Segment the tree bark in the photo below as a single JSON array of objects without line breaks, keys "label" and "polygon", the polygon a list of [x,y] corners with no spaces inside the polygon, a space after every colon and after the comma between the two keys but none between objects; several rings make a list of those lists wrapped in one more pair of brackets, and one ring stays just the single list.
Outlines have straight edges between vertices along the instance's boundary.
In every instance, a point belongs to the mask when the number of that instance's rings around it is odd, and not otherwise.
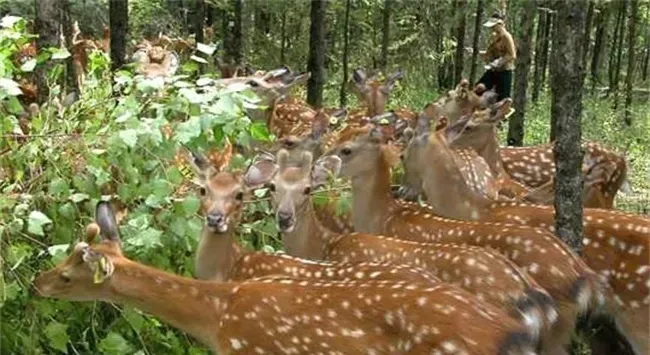
[{"label": "tree bark", "polygon": [[522,146],[524,134],[524,119],[528,77],[531,60],[531,49],[534,26],[536,2],[535,0],[527,0],[521,3],[521,36],[518,40],[519,49],[517,54],[514,83],[514,89],[513,104],[516,111],[509,120],[508,139],[507,138],[508,145],[515,146]]},{"label": "tree bark", "polygon": [[224,32],[225,61],[227,65],[241,65],[242,61],[242,0],[231,0],[230,3],[232,11],[224,11],[223,23],[222,28]]},{"label": "tree bark", "polygon": [[339,102],[341,107],[345,107],[347,104],[347,96],[348,72],[349,39],[349,22],[351,6],[351,0],[346,0],[346,5],[344,18],[343,31],[343,39],[342,68],[342,80],[339,97]]},{"label": "tree bark", "polygon": [[556,235],[578,253],[582,252],[583,218],[583,212],[581,195],[583,182],[581,169],[583,156],[581,149],[581,125],[583,74],[582,56],[587,4],[581,1],[560,1],[555,3],[557,14],[555,26],[553,33],[553,54],[551,58],[551,83],[552,97],[551,114],[557,119],[557,139],[554,146],[554,155],[556,167],[555,189]]},{"label": "tree bark", "polygon": [[471,62],[470,73],[469,80],[471,84],[475,82],[476,69],[479,51],[479,40],[481,31],[482,24],[481,26],[483,11],[483,0],[477,0],[476,14],[475,16],[474,31],[472,43],[472,53]]},{"label": "tree bark", "polygon": [[466,5],[466,0],[456,0],[456,17],[457,15],[456,23],[457,25],[455,31],[456,47],[454,61],[454,83],[459,83],[462,79],[464,56],[464,45],[466,26],[466,18],[465,13]]},{"label": "tree bark", "polygon": [[591,33],[593,21],[593,18],[595,10],[595,0],[587,0],[589,4],[587,13],[586,18],[584,39],[583,52],[583,57],[582,59],[583,65],[586,69],[588,55],[591,43]]},{"label": "tree bark", "polygon": [[622,3],[618,2],[612,2],[610,6],[615,7],[616,13],[616,17],[614,31],[612,38],[612,45],[610,49],[609,56],[608,70],[609,88],[608,93],[612,92],[614,85],[615,76],[616,60],[616,56],[618,45],[619,32],[621,21],[621,9]]},{"label": "tree bark", "polygon": [[281,17],[281,44],[280,59],[280,63],[281,65],[285,65],[285,59],[286,53],[285,55],[287,45],[286,26],[286,11],[283,11]]},{"label": "tree bark", "polygon": [[[60,18],[57,0],[42,0],[37,3],[37,17],[35,23],[37,32],[39,36],[36,42],[38,50],[42,50],[52,47],[59,47],[59,34]],[[52,61],[48,61],[36,67],[35,78],[38,89],[38,101],[42,103],[47,101],[49,97],[49,85],[47,76],[54,64]]]},{"label": "tree bark", "polygon": [[544,36],[546,32],[546,13],[538,10],[539,11],[538,18],[538,25],[536,37],[535,50],[535,55],[533,84],[533,88],[531,98],[534,103],[537,102],[539,96],[541,84],[541,73],[543,66],[542,62],[543,60],[543,48],[545,41]]},{"label": "tree bark", "polygon": [[549,52],[551,48],[551,32],[554,26],[554,18],[552,12],[547,12],[546,17],[546,24],[544,38],[542,57],[542,66],[540,76],[540,90],[544,90],[546,80],[546,76],[549,59]]},{"label": "tree bark", "polygon": [[632,114],[631,109],[633,89],[636,55],[635,51],[636,41],[636,32],[638,12],[638,4],[637,0],[630,0],[630,17],[629,24],[628,47],[628,58],[626,78],[626,87],[625,110],[624,122],[625,122],[627,126],[631,126],[632,122]]},{"label": "tree bark", "polygon": [[204,0],[196,0],[195,14],[194,25],[194,31],[196,43],[204,43],[204,35],[203,31],[205,23],[205,4]]},{"label": "tree bark", "polygon": [[110,0],[109,5],[110,29],[110,37],[111,35],[110,46],[111,67],[114,72],[125,65],[128,22],[128,0]]},{"label": "tree bark", "polygon": [[388,51],[390,40],[390,19],[392,4],[392,0],[384,0],[383,16],[382,37],[381,51],[381,55],[379,63],[379,67],[384,74],[386,74],[388,63]]},{"label": "tree bark", "polygon": [[608,4],[600,7],[600,12],[596,18],[597,28],[595,36],[595,40],[591,64],[591,71],[592,91],[595,91],[596,85],[600,83],[599,70],[601,60],[600,59],[605,50],[605,48],[607,37],[607,33],[610,11]]},{"label": "tree bark", "polygon": [[621,8],[620,12],[621,20],[621,25],[619,31],[618,46],[616,56],[616,66],[614,72],[613,88],[614,96],[614,109],[618,108],[619,96],[619,85],[621,73],[623,50],[625,35],[625,28],[627,9],[627,4],[629,0],[622,0],[620,4]]},{"label": "tree bark", "polygon": [[323,88],[325,80],[325,75],[324,68],[326,45],[325,38],[325,23],[327,0],[311,0],[311,7],[310,16],[311,22],[310,31],[309,56],[307,70],[311,72],[311,76],[308,82],[307,89],[307,102],[314,107],[318,108],[322,107],[323,95]]},{"label": "tree bark", "polygon": [[83,74],[76,72],[80,69],[84,69],[78,67],[73,64],[74,55],[73,50],[74,22],[71,16],[70,7],[70,2],[67,0],[59,0],[59,9],[64,38],[65,38],[65,42],[64,46],[71,52],[71,54],[66,63],[66,87],[67,91],[74,91],[79,92],[79,83],[77,80],[77,76]]}]

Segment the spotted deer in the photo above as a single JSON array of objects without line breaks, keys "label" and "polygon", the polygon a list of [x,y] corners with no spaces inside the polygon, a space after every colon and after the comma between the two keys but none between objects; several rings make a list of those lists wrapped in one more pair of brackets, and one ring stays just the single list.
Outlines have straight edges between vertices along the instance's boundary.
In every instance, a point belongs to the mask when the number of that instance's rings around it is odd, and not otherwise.
[{"label": "spotted deer", "polygon": [[[602,277],[608,284],[612,294],[606,298],[607,304],[606,311],[613,315],[620,329],[637,351],[644,354],[648,354],[647,335],[650,330],[648,316],[650,309],[650,219],[639,216],[609,210],[586,208],[584,212],[584,227],[583,252],[586,263]],[[530,227],[539,227],[554,232],[555,212],[553,206],[534,205],[516,202],[494,202],[474,193],[461,179],[457,168],[452,163],[453,150],[449,148],[448,137],[442,128],[434,133],[413,139],[409,148],[419,144],[424,145],[427,152],[419,154],[429,162],[435,162],[422,171],[421,179],[427,199],[436,213],[451,218],[466,220],[480,220],[489,223],[505,223]],[[508,100],[492,108],[490,115],[503,116],[507,110]]]},{"label": "spotted deer", "polygon": [[169,77],[173,76],[179,67],[179,57],[175,52],[166,50],[162,47],[158,46],[153,46],[148,42],[145,41],[133,55],[133,60],[138,63],[137,71],[147,78],[164,77]]},{"label": "spotted deer", "polygon": [[[493,248],[505,255],[534,278],[556,301],[559,314],[558,322],[554,330],[556,348],[553,353],[564,353],[578,315],[601,304],[606,296],[607,287],[589,267],[564,244],[545,229],[495,223],[459,221],[441,217],[430,207],[393,199],[391,195],[390,178],[390,169],[397,159],[386,147],[381,137],[374,131],[369,135],[341,145],[322,157],[317,164],[340,165],[340,173],[351,180],[353,197],[352,210],[354,228],[356,232],[376,233],[409,240],[428,242],[451,242]],[[445,194],[445,203],[451,205],[464,204],[464,197],[448,181],[446,187],[439,190]],[[429,138],[412,139],[410,144],[426,144]],[[425,193],[432,182],[422,178]],[[431,160],[425,163],[433,167]]]},{"label": "spotted deer", "polygon": [[[492,115],[490,109],[473,112],[448,128],[447,134],[454,137],[450,146],[474,149],[487,161],[494,174],[512,184],[520,185],[518,196],[526,202],[553,204],[553,172],[536,163],[536,158],[531,156],[521,156],[520,162],[513,163],[520,168],[529,162],[536,164],[527,165],[529,172],[537,179],[545,176],[546,181],[540,184],[535,183],[531,189],[529,183],[524,184],[519,182],[523,175],[518,175],[519,179],[513,180],[509,172],[504,167],[496,134],[497,125],[507,116],[498,116]],[[608,192],[610,188],[611,177],[618,174],[617,170],[626,170],[624,160],[619,160],[623,165],[611,163],[617,159],[614,153],[606,159],[597,161],[589,158],[589,153],[583,165],[583,173],[585,182],[583,192],[583,202],[585,207],[600,208],[612,208],[614,193]],[[541,160],[553,159],[551,151],[550,156],[539,156]],[[515,148],[522,152],[530,148]],[[510,101],[506,104],[510,106]]]},{"label": "spotted deer", "polygon": [[315,215],[310,193],[327,181],[323,170],[312,172],[312,154],[304,150],[298,155],[282,150],[278,153],[276,173],[265,165],[256,170],[269,172],[264,180],[268,180],[267,186],[271,190],[276,219],[286,249],[289,254],[302,257],[347,263],[352,262],[391,262],[401,264],[417,265],[445,281],[466,289],[481,299],[509,310],[511,314],[521,317],[531,328],[531,332],[549,331],[546,327],[553,324],[557,315],[552,299],[533,279],[502,255],[482,248],[446,243],[421,243],[358,233],[348,234],[334,233],[323,226]]},{"label": "spotted deer", "polygon": [[494,91],[486,91],[484,84],[479,84],[472,90],[467,79],[463,79],[454,90],[450,90],[437,100],[435,104],[439,107],[435,116],[429,118],[436,119],[440,117],[446,117],[449,121],[451,125],[462,117],[469,114],[478,109],[484,109],[495,102],[497,96]]},{"label": "spotted deer", "polygon": [[[33,286],[39,296],[74,301],[90,301],[99,300],[132,306],[157,317],[194,337],[218,354],[267,354],[278,353],[311,354],[328,352],[344,354],[353,353],[462,353],[482,355],[500,354],[505,355],[535,354],[535,342],[525,332],[524,326],[497,308],[479,300],[464,291],[447,284],[425,285],[406,282],[382,281],[317,281],[299,280],[283,277],[266,277],[237,282],[220,282],[189,279],[156,269],[126,258],[121,250],[119,229],[108,203],[99,202],[94,222],[84,242],[77,243],[69,256],[54,268],[38,275]],[[95,242],[99,233],[102,239]]]},{"label": "spotted deer", "polygon": [[261,177],[273,170],[271,165],[262,163],[248,170],[247,174],[223,171],[228,162],[217,163],[193,151],[192,165],[198,177],[197,182],[204,222],[195,259],[195,272],[198,279],[210,279],[219,281],[238,280],[271,275],[282,275],[301,279],[342,280],[368,279],[373,280],[393,280],[436,284],[439,280],[425,271],[401,265],[390,265],[390,271],[387,264],[365,262],[341,264],[318,262],[282,255],[245,251],[236,240],[235,232],[241,220],[244,196],[248,195],[249,190],[260,186]]}]

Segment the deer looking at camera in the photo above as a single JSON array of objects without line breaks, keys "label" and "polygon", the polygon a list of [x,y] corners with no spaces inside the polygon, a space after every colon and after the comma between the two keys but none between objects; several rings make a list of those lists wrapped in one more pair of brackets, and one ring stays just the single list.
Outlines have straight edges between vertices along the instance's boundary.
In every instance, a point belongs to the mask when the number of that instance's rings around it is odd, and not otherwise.
[{"label": "deer looking at camera", "polygon": [[[637,351],[647,353],[647,335],[650,330],[647,315],[650,310],[650,219],[630,214],[601,209],[585,208],[584,213],[584,228],[583,251],[586,263],[608,282],[613,294],[607,298],[607,309],[615,318],[619,327]],[[449,147],[455,138],[456,131],[449,131],[443,127],[434,133],[413,138],[406,153],[406,161],[411,158],[410,153],[411,149],[425,149],[417,155],[425,157],[426,161],[436,163],[419,170],[427,199],[436,213],[451,218],[466,220],[476,220],[544,228],[554,232],[555,214],[553,206],[547,206],[510,202],[494,202],[476,194],[462,180],[459,176],[458,168],[452,165],[454,150]],[[509,100],[504,100],[488,110],[475,113],[475,115],[490,115],[494,121],[504,116],[508,109]],[[419,164],[413,161],[405,163],[405,167]],[[455,197],[450,201],[450,193]]]},{"label": "deer looking at camera", "polygon": [[557,315],[551,298],[533,279],[500,254],[482,248],[452,244],[412,242],[366,234],[336,234],[322,226],[314,211],[311,199],[311,191],[323,185],[327,179],[326,171],[322,170],[312,172],[311,153],[304,151],[292,154],[282,149],[277,156],[277,172],[268,168],[269,161],[259,161],[260,167],[257,171],[267,171],[268,188],[272,191],[272,198],[278,227],[282,233],[283,244],[289,254],[302,257],[348,263],[369,261],[416,265],[449,282],[475,294],[482,299],[506,309],[530,325],[532,333],[548,332],[547,326],[552,325]]},{"label": "deer looking at camera", "polygon": [[283,255],[244,251],[236,240],[235,232],[240,223],[244,200],[250,190],[261,185],[260,181],[272,166],[268,164],[259,164],[252,168],[245,174],[224,171],[229,161],[209,159],[193,151],[192,156],[192,165],[198,177],[197,181],[204,221],[195,260],[195,272],[199,279],[208,279],[220,281],[239,280],[271,275],[279,275],[301,279],[334,280],[391,280],[433,284],[440,281],[425,271],[406,266],[375,263],[357,263],[339,264],[312,261]]},{"label": "deer looking at camera", "polygon": [[[320,159],[320,164],[341,165],[340,172],[351,180],[353,197],[352,213],[355,230],[359,232],[377,233],[404,239],[427,242],[452,242],[494,248],[530,274],[556,301],[560,315],[556,331],[556,353],[565,353],[563,347],[568,344],[578,314],[600,306],[607,294],[607,287],[589,267],[564,244],[544,229],[494,223],[458,221],[439,217],[432,208],[395,200],[391,197],[390,178],[390,168],[397,159],[383,143],[381,135],[374,131],[369,135],[341,145]],[[459,200],[462,205],[463,197],[455,194],[450,185],[445,191],[449,193],[446,204],[453,204]],[[426,143],[428,138],[419,138],[418,142]],[[422,179],[425,186],[423,191],[427,192],[426,179]]]},{"label": "deer looking at camera", "polygon": [[[107,202],[99,202],[94,223],[89,226],[86,241],[78,243],[68,257],[53,269],[42,273],[34,280],[34,289],[40,296],[73,301],[89,301],[100,300],[133,306],[153,315],[198,339],[218,354],[276,353],[290,351],[296,354],[312,354],[320,352],[357,353],[367,352],[400,354],[436,351],[488,355],[496,354],[511,355],[535,354],[535,343],[524,331],[524,326],[497,308],[481,301],[464,291],[443,283],[428,285],[386,281],[308,281],[277,277],[269,277],[240,282],[221,282],[196,280],[180,277],[130,260],[122,254],[119,231],[113,212]],[[99,233],[101,240],[94,242]]]}]

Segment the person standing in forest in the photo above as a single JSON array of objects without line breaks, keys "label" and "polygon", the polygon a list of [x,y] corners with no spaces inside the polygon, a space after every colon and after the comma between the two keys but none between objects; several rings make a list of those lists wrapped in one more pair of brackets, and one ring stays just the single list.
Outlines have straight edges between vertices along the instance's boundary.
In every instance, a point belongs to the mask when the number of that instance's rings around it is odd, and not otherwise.
[{"label": "person standing in forest", "polygon": [[513,71],[515,67],[516,49],[513,37],[506,29],[503,16],[496,11],[484,25],[491,29],[491,37],[490,42],[486,50],[481,52],[484,61],[488,63],[485,66],[486,71],[476,84],[485,84],[487,90],[494,89],[498,95],[498,100],[511,97],[511,89],[513,77]]}]

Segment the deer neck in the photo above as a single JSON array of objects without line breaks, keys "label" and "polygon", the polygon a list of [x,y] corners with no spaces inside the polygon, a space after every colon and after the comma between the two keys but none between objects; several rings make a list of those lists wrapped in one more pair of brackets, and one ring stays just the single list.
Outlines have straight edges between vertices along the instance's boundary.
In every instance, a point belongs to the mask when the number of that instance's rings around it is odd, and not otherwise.
[{"label": "deer neck", "polygon": [[494,127],[492,133],[483,148],[476,151],[486,162],[490,168],[496,178],[497,177],[502,176],[505,172],[500,158],[499,151],[499,144],[497,138],[496,126]]},{"label": "deer neck", "polygon": [[491,201],[475,193],[465,181],[454,156],[455,152],[447,146],[443,148],[438,145],[428,144],[427,149],[427,164],[423,164],[424,170],[422,181],[423,189],[427,197],[427,201],[438,214],[445,217],[462,220],[478,220],[486,213]]},{"label": "deer neck", "polygon": [[220,234],[210,231],[205,225],[202,230],[196,257],[195,262],[195,269],[196,277],[203,280],[225,281],[229,279],[235,262],[242,256],[242,251],[240,247],[234,240],[234,231],[235,227],[230,227],[228,232]]},{"label": "deer neck", "polygon": [[383,226],[389,211],[390,205],[393,201],[390,188],[390,167],[383,157],[379,157],[377,163],[377,168],[373,171],[355,176],[351,178],[352,192],[353,196],[352,201],[352,217],[355,231],[358,232],[379,234],[383,233]]},{"label": "deer neck", "polygon": [[216,344],[218,324],[232,289],[232,285],[197,280],[185,278],[168,273],[125,259],[114,262],[115,268],[114,272],[110,279],[110,285],[106,294],[101,298],[105,301],[129,305],[151,314],[156,317],[189,334],[207,344]]},{"label": "deer neck", "polygon": [[333,234],[328,230],[319,222],[315,213],[311,199],[305,201],[304,205],[296,214],[296,223],[293,230],[289,233],[285,232],[282,235],[286,251],[290,255],[310,259],[324,259],[324,247],[331,238]]}]

